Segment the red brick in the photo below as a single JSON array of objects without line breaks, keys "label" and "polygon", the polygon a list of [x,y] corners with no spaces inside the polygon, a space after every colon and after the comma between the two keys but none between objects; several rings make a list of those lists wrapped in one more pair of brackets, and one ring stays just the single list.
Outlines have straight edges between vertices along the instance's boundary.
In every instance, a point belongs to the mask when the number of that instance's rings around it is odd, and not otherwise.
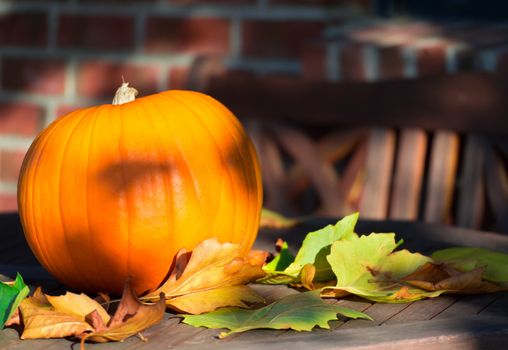
[{"label": "red brick", "polygon": [[380,79],[384,80],[393,79],[404,78],[404,59],[402,53],[402,48],[398,46],[392,46],[390,47],[383,47],[379,49],[379,63]]},{"label": "red brick", "polygon": [[341,76],[341,80],[348,82],[361,81],[365,81],[367,78],[366,70],[364,64],[363,58],[364,46],[360,44],[353,43],[348,45],[341,48],[339,60]]},{"label": "red brick", "polygon": [[63,14],[60,18],[58,30],[58,46],[65,48],[71,48],[101,50],[126,50],[133,49],[134,45],[134,19],[128,16],[100,15]]},{"label": "red brick", "polygon": [[0,45],[5,46],[20,46],[41,47],[47,45],[47,23],[48,21],[46,13],[33,12],[28,13],[11,13],[0,15]]},{"label": "red brick", "polygon": [[147,52],[177,52],[199,54],[226,54],[229,52],[230,30],[230,21],[218,18],[171,18],[151,17],[147,22],[145,43]]},{"label": "red brick", "polygon": [[243,52],[246,56],[257,57],[265,57],[292,58],[300,56],[306,44],[321,37],[324,26],[324,22],[279,21],[246,21],[243,23],[242,36]]},{"label": "red brick", "polygon": [[146,66],[123,63],[96,61],[85,61],[79,64],[77,79],[78,94],[88,97],[112,99],[117,89],[121,84],[123,78],[139,91],[139,96],[149,95],[158,91],[159,68],[152,66]]},{"label": "red brick", "polygon": [[0,212],[14,212],[18,210],[17,201],[17,196],[14,194],[0,194]]},{"label": "red brick", "polygon": [[44,112],[42,108],[38,106],[30,104],[12,102],[14,103],[0,103],[0,134],[16,134],[29,136],[33,136],[40,130],[41,122]]},{"label": "red brick", "polygon": [[16,182],[18,178],[22,163],[26,152],[24,151],[14,151],[2,150],[0,153],[0,180],[8,182]]},{"label": "red brick", "polygon": [[2,62],[1,72],[2,80],[1,84],[4,89],[9,90],[32,92],[44,94],[60,94],[64,92],[65,78],[65,62],[62,60],[40,59],[23,59],[5,58]]},{"label": "red brick", "polygon": [[426,76],[442,74],[446,74],[446,47],[443,45],[437,44],[435,45],[428,45],[421,47],[417,47],[417,62],[418,76]]},{"label": "red brick", "polygon": [[302,74],[305,79],[318,80],[323,80],[328,78],[327,69],[327,52],[325,43],[313,45],[304,51],[302,58]]}]

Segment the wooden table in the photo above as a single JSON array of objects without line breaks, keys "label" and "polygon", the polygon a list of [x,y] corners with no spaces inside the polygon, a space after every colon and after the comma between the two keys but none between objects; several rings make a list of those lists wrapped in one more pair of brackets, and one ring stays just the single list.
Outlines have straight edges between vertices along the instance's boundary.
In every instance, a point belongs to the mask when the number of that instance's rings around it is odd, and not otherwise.
[{"label": "wooden table", "polygon": [[[364,311],[373,317],[374,321],[342,319],[330,322],[331,330],[317,329],[312,332],[257,330],[231,336],[221,341],[215,337],[221,331],[202,328],[196,328],[179,323],[179,319],[168,314],[161,323],[142,333],[149,339],[146,343],[133,336],[122,343],[87,344],[87,349],[204,349],[306,349],[426,349],[508,349],[508,292],[488,295],[464,296],[448,295],[407,304],[387,304],[373,303],[357,298],[348,298],[336,302],[341,305]],[[357,233],[384,232],[396,232],[397,236],[405,240],[404,248],[425,253],[449,246],[477,246],[508,252],[508,236],[436,225],[418,223],[385,221],[381,222],[361,221],[357,227]],[[0,214],[0,278],[13,277],[16,271],[20,271],[31,286],[41,284],[48,293],[62,291],[61,286],[39,266],[27,247],[16,214]],[[78,349],[79,345],[67,339],[20,341],[17,329],[9,328],[0,331],[0,349],[26,349],[35,350]],[[297,248],[306,233],[335,221],[317,218],[305,222],[290,230],[265,230],[261,232],[256,243],[257,247],[270,250],[276,238],[281,237],[289,241],[293,247]],[[254,286],[270,301],[291,293],[298,293],[284,286],[261,286]]]}]

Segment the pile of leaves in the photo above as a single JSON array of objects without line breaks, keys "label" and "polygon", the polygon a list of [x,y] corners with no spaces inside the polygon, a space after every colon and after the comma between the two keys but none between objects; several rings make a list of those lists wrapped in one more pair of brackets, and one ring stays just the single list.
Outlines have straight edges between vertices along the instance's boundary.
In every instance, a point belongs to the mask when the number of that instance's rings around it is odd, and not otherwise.
[{"label": "pile of leaves", "polygon": [[[508,255],[479,248],[452,248],[438,251],[429,256],[399,248],[403,242],[395,240],[395,233],[375,233],[361,236],[354,232],[358,214],[354,214],[307,235],[296,255],[291,254],[287,242],[279,240],[277,244],[278,254],[266,264],[268,252],[252,251],[248,256],[242,256],[238,245],[218,242],[215,238],[204,241],[191,252],[181,250],[175,259],[174,266],[167,281],[158,289],[141,297],[136,296],[127,281],[120,301],[111,301],[107,295],[101,294],[94,299],[84,294],[67,293],[59,296],[45,295],[39,287],[31,294],[20,275],[12,283],[0,283],[0,328],[19,324],[22,330],[21,339],[72,337],[80,339],[83,349],[85,341],[99,342],[120,341],[133,335],[140,335],[141,331],[161,321],[166,310],[180,315],[188,325],[230,330],[219,337],[258,328],[289,329],[309,331],[316,327],[329,328],[328,321],[337,319],[339,314],[345,317],[371,319],[368,315],[327,302],[323,298],[338,298],[353,294],[372,301],[393,303],[410,302],[424,298],[436,297],[444,293],[490,293],[508,289]],[[269,305],[249,286],[251,282],[289,285],[304,291],[280,299]]]}]

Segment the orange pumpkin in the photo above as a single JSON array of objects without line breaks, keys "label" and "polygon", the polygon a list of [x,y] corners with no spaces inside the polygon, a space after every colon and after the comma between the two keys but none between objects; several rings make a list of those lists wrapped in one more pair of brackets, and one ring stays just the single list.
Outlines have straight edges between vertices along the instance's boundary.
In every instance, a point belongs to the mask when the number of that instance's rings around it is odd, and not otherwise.
[{"label": "orange pumpkin", "polygon": [[124,83],[117,93],[113,105],[103,105],[75,111],[55,121],[35,139],[24,160],[18,184],[19,213],[27,241],[40,263],[65,285],[83,291],[120,293],[128,276],[138,294],[158,287],[166,277],[176,252],[183,247],[189,250],[205,239],[215,237],[221,241],[240,244],[244,253],[249,251],[257,234],[262,197],[260,171],[255,150],[240,123],[226,107],[211,97],[197,92],[172,90],[134,100],[134,90]]}]

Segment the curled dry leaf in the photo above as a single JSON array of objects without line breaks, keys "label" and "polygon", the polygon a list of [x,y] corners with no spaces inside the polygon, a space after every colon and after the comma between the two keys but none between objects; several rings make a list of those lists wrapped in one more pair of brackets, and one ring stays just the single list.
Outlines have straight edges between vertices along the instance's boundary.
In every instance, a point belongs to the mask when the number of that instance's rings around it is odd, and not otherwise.
[{"label": "curled dry leaf", "polygon": [[429,262],[402,280],[416,287],[429,291],[435,291],[444,290],[451,293],[471,294],[488,293],[498,292],[503,290],[507,290],[506,286],[503,286],[484,280],[485,267],[481,267],[467,272],[462,272],[444,264],[434,263]]},{"label": "curled dry leaf", "polygon": [[140,302],[129,283],[127,283],[123,292],[122,298],[115,313],[108,323],[106,324],[103,319],[95,309],[89,317],[89,319],[94,328],[91,333],[82,335],[81,339],[82,350],[84,347],[84,341],[89,340],[95,342],[120,341],[126,338],[137,334],[147,328],[161,321],[164,315],[165,308],[164,295],[161,293],[159,301],[153,304],[144,304]]},{"label": "curled dry leaf", "polygon": [[79,336],[89,331],[93,331],[93,328],[86,322],[81,320],[73,315],[58,311],[51,305],[46,297],[38,287],[33,296],[23,300],[20,305],[20,312],[23,320],[24,328],[21,339],[55,338],[59,338],[71,336]]},{"label": "curled dry leaf", "polygon": [[[230,306],[245,306],[245,302],[259,302],[261,297],[244,285],[256,280],[265,275],[262,267],[268,253],[259,251],[253,251],[247,256],[241,256],[239,245],[228,243],[221,243],[216,239],[208,239],[199,244],[190,255],[182,250],[177,256],[174,269],[166,282],[158,290],[143,298],[148,300],[157,298],[159,293],[165,293],[167,306],[177,310],[192,313],[201,313],[213,310],[219,307]],[[213,296],[213,301],[205,300],[205,296]]]}]

